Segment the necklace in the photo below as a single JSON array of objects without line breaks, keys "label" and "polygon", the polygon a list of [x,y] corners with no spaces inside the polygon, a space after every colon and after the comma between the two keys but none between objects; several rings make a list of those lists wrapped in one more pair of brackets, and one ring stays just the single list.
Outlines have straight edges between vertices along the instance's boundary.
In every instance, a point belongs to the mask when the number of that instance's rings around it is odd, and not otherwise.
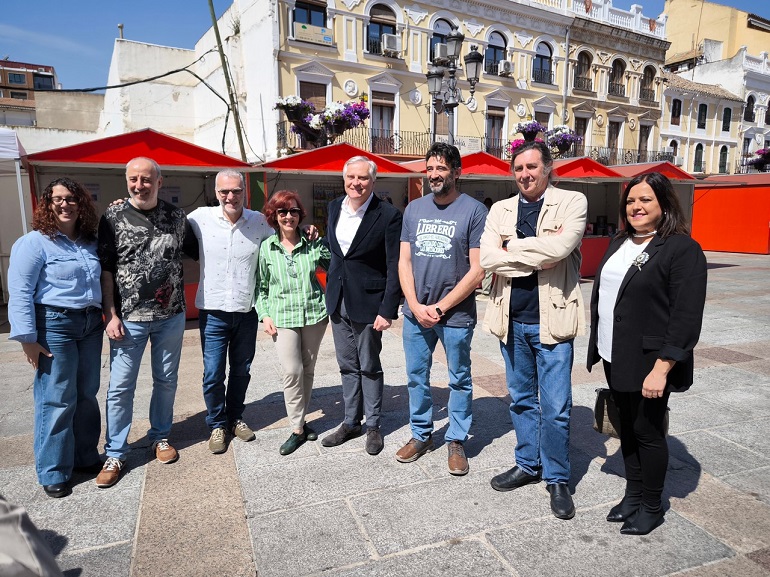
[{"label": "necklace", "polygon": [[658,230],[653,230],[652,232],[646,233],[634,233],[632,236],[635,238],[643,238],[650,237],[656,234]]}]

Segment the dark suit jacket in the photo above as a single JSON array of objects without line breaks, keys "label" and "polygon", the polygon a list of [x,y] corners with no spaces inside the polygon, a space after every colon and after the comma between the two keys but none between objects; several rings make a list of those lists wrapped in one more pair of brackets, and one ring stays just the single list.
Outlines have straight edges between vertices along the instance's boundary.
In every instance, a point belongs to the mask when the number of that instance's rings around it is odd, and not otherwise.
[{"label": "dark suit jacket", "polygon": [[[666,238],[654,237],[645,249],[650,258],[640,269],[632,264],[622,281],[614,309],[613,336],[611,358],[611,380],[613,388],[623,392],[641,391],[643,382],[659,358],[677,361],[667,378],[667,390],[682,391],[689,388],[693,380],[693,350],[700,336],[706,294],[707,274],[706,259],[700,246],[687,235],[673,235]],[[615,238],[611,243],[601,262],[595,278],[591,300],[591,326],[587,364],[588,371],[600,358],[597,347],[598,305],[601,272],[609,257],[619,249],[625,238]]]},{"label": "dark suit jacket", "polygon": [[340,302],[343,297],[348,317],[353,321],[366,324],[373,323],[377,315],[390,320],[397,318],[397,312],[401,297],[398,270],[402,213],[392,205],[382,201],[375,195],[367,209],[347,254],[343,256],[336,235],[336,229],[344,196],[332,201],[328,208],[327,240],[331,254],[331,261],[327,275],[326,298],[327,312],[331,314],[338,310]]}]

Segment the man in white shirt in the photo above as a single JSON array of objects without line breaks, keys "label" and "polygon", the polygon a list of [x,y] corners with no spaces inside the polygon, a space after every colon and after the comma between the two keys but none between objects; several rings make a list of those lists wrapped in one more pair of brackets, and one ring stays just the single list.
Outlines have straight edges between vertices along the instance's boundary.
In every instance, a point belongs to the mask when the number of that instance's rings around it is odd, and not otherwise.
[{"label": "man in white shirt", "polygon": [[[199,312],[199,323],[204,367],[203,394],[207,409],[206,421],[211,431],[209,450],[217,455],[226,451],[226,433],[230,433],[244,441],[252,441],[256,436],[242,418],[246,393],[250,379],[250,368],[254,355],[259,318],[254,308],[259,249],[263,240],[275,233],[261,213],[244,207],[245,189],[243,176],[235,170],[223,170],[217,174],[214,185],[219,206],[198,208],[189,215],[188,219],[200,246],[200,280],[195,302]],[[225,370],[229,350],[229,375],[225,387]]]}]

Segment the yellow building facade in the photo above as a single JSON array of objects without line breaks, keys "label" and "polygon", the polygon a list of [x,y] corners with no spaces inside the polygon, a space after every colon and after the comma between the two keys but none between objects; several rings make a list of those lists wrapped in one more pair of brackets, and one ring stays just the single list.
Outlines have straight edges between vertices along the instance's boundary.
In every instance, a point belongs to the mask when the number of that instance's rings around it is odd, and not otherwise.
[{"label": "yellow building facade", "polygon": [[[544,0],[540,2],[460,1],[398,3],[392,0],[279,1],[278,6],[278,79],[280,96],[299,95],[320,109],[328,103],[367,97],[371,115],[365,126],[349,130],[337,139],[377,153],[402,157],[420,157],[434,140],[448,139],[450,117],[432,102],[425,74],[441,60],[448,33],[456,27],[465,37],[456,74],[464,102],[454,110],[452,129],[456,145],[464,152],[486,151],[505,159],[505,144],[519,137],[516,125],[533,119],[550,128],[565,124],[583,137],[566,155],[588,155],[608,165],[656,160],[666,153],[659,148],[662,91],[661,74],[666,48],[666,20],[646,18],[638,5],[625,12],[602,0]],[[463,67],[463,58],[473,46],[485,57],[473,99]],[[301,137],[291,133],[284,114],[277,115],[279,148],[286,150],[308,147]]]}]

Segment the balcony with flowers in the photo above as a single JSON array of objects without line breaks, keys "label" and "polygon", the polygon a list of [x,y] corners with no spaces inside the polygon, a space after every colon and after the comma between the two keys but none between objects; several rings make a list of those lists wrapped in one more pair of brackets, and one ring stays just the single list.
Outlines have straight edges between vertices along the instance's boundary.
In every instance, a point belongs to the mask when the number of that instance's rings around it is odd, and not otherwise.
[{"label": "balcony with flowers", "polygon": [[332,102],[321,111],[317,111],[313,103],[294,95],[279,99],[275,104],[275,108],[283,111],[291,125],[291,132],[300,136],[303,142],[310,148],[314,148],[331,144],[346,131],[359,127],[369,118],[370,112],[364,99],[344,102]]}]

